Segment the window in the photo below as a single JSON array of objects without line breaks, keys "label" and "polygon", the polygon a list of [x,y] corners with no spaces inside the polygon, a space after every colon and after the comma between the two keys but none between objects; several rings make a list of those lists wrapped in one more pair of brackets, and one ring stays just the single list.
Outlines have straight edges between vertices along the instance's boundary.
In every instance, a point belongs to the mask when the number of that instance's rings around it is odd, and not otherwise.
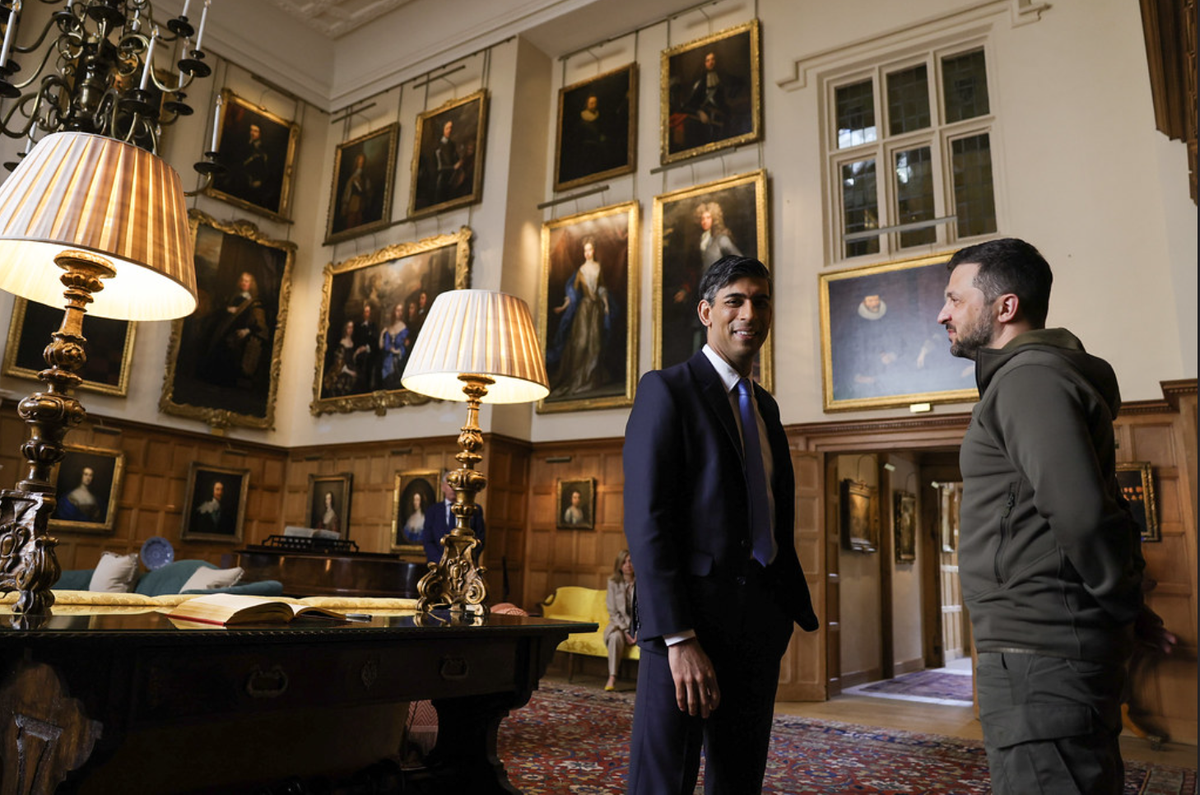
[{"label": "window", "polygon": [[[878,254],[903,254],[905,249],[955,242],[964,238],[994,233],[997,228],[992,170],[991,134],[995,119],[990,110],[985,50],[980,44],[970,48],[929,52],[826,82],[832,112],[833,144],[827,154],[830,171],[835,238],[839,259]],[[893,233],[871,234],[876,229],[900,226]]]}]

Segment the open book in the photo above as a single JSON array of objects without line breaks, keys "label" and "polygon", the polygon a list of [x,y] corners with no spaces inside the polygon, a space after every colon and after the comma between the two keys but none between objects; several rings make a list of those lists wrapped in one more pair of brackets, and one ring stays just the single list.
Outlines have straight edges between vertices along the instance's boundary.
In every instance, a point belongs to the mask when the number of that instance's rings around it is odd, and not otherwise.
[{"label": "open book", "polygon": [[246,624],[287,623],[298,617],[309,617],[340,620],[348,620],[344,614],[332,610],[250,595],[217,593],[192,598],[182,602],[170,609],[166,614],[168,618],[200,623],[230,626]]}]

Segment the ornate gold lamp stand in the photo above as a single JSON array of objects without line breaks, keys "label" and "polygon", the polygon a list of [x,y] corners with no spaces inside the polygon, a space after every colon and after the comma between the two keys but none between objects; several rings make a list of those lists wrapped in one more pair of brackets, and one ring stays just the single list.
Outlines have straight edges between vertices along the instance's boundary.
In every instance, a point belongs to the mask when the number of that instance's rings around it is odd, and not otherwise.
[{"label": "ornate gold lamp stand", "polygon": [[455,489],[456,501],[451,507],[456,526],[442,539],[443,551],[440,561],[431,564],[419,583],[418,614],[427,614],[436,608],[448,608],[453,621],[469,614],[486,615],[487,586],[483,576],[486,570],[476,565],[474,551],[479,543],[469,524],[476,509],[475,496],[486,487],[486,477],[475,468],[482,459],[483,438],[478,419],[481,403],[511,403],[535,401],[549,393],[543,359],[527,304],[521,299],[501,293],[479,290],[456,290],[443,293],[435,299],[402,377],[402,384],[413,391],[439,398],[467,402],[467,419],[458,436],[459,451],[455,457],[461,466],[447,475],[447,482]]}]

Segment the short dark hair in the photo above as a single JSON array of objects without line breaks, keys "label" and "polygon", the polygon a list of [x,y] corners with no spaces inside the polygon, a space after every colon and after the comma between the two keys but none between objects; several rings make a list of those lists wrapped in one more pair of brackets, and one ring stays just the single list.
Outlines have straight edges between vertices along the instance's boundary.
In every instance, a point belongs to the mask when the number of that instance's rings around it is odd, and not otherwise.
[{"label": "short dark hair", "polygon": [[769,289],[771,285],[771,273],[762,262],[753,258],[737,255],[726,255],[714,263],[703,275],[699,287],[700,298],[710,304],[714,303],[718,292],[727,285],[744,277],[758,278],[767,281]]},{"label": "short dark hair", "polygon": [[957,251],[947,263],[947,270],[952,271],[961,264],[977,264],[979,268],[974,280],[974,286],[981,290],[989,303],[1005,293],[1012,293],[1018,297],[1020,310],[1026,320],[1035,328],[1044,328],[1046,319],[1053,277],[1049,264],[1034,246],[1018,238],[1004,238],[973,245]]}]

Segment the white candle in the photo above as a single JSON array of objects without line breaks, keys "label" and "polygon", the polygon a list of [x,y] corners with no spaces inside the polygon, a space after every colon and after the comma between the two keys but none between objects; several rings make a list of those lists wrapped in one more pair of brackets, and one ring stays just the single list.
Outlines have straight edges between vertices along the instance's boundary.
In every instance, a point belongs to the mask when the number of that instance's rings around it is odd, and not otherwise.
[{"label": "white candle", "polygon": [[202,39],[208,10],[211,0],[205,0],[197,36],[195,48],[197,51],[201,50]]},{"label": "white candle", "polygon": [[[180,68],[179,75],[178,84],[175,90],[178,92],[184,88],[185,81],[187,76],[183,68]],[[187,59],[190,39],[185,39],[182,44],[179,52],[182,53],[182,57]]]},{"label": "white candle", "polygon": [[216,100],[212,139],[212,143],[210,151],[215,152],[217,151],[221,119],[222,97],[219,93]]},{"label": "white candle", "polygon": [[156,26],[150,38],[149,45],[146,52],[143,65],[143,71],[139,88],[141,90],[145,90],[153,67],[153,55],[159,31]]},{"label": "white candle", "polygon": [[4,37],[2,47],[0,47],[0,68],[6,66],[17,26],[18,16],[21,9],[21,0],[14,0],[7,23]]},{"label": "white candle", "polygon": [[185,0],[182,10],[180,14],[180,18],[186,19],[189,7],[191,0]]}]

